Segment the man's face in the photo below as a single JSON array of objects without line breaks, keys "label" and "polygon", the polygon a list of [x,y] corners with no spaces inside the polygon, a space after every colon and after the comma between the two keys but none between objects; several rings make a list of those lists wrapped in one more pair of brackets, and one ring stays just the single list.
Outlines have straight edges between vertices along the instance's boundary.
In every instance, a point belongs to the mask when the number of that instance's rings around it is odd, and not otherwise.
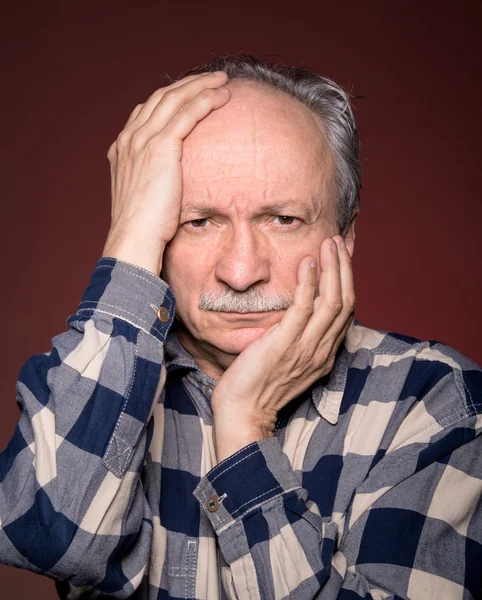
[{"label": "man's face", "polygon": [[[311,255],[318,262],[320,246],[324,239],[337,233],[333,218],[336,195],[332,157],[320,124],[302,104],[287,95],[250,82],[235,80],[227,85],[232,94],[228,103],[199,122],[184,142],[182,163],[183,175],[183,191],[180,229],[165,250],[163,274],[177,298],[176,313],[186,329],[184,335],[211,352],[237,355],[271,326],[280,321],[297,285],[297,266],[304,256]],[[199,308],[200,299],[202,306],[223,308],[222,312]]]}]

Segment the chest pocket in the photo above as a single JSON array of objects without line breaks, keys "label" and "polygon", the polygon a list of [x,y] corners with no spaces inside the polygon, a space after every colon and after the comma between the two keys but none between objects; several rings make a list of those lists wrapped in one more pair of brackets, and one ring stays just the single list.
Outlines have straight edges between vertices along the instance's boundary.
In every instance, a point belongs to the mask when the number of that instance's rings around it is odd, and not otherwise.
[{"label": "chest pocket", "polygon": [[168,589],[170,597],[182,598],[189,600],[196,598],[197,546],[197,541],[187,538],[181,534],[177,534],[179,538],[181,536],[185,539],[179,539],[176,544],[171,539],[171,545],[167,553],[166,560],[161,579],[161,587]]}]

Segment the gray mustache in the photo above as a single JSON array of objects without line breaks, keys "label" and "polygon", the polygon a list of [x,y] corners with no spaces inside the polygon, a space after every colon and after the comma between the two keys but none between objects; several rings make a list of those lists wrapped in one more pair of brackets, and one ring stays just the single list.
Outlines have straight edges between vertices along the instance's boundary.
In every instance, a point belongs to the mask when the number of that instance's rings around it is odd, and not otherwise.
[{"label": "gray mustache", "polygon": [[292,302],[292,295],[285,293],[267,296],[262,295],[257,289],[251,289],[245,292],[237,292],[230,289],[221,295],[204,292],[202,293],[198,304],[198,308],[203,311],[248,313],[253,312],[262,312],[284,310],[288,309]]}]

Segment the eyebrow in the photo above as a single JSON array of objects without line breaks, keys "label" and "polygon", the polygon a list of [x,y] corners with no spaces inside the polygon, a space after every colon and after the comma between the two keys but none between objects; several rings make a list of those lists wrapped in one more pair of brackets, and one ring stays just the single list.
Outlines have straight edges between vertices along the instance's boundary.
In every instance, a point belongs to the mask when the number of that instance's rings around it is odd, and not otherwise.
[{"label": "eyebrow", "polygon": [[[288,200],[281,202],[262,205],[260,208],[260,214],[269,213],[279,214],[282,213],[286,213],[286,211],[292,211],[298,214],[301,214],[309,221],[315,220],[318,215],[317,211],[313,205],[300,202],[296,200]],[[201,216],[206,216],[220,212],[218,207],[202,207],[192,204],[188,204],[182,211],[183,214],[194,213]]]},{"label": "eyebrow", "polygon": [[261,212],[266,213],[266,212],[273,213],[283,213],[287,211],[292,211],[299,214],[303,214],[304,218],[311,221],[316,218],[317,214],[315,207],[311,204],[307,204],[297,200],[288,200],[282,202],[264,205],[260,207]]}]

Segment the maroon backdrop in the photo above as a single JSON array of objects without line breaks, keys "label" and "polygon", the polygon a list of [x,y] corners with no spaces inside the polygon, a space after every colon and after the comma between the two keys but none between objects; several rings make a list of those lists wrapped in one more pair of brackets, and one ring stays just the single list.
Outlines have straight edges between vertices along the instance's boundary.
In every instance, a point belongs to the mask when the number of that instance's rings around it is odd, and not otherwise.
[{"label": "maroon backdrop", "polygon": [[[49,350],[51,337],[64,330],[67,317],[74,311],[100,252],[110,223],[110,186],[106,153],[134,106],[167,82],[164,73],[177,77],[187,67],[214,54],[245,50],[261,57],[271,53],[334,78],[359,97],[356,112],[360,127],[364,173],[361,215],[358,220],[355,262],[358,319],[368,326],[444,341],[481,364],[481,222],[480,177],[481,37],[482,3],[466,1],[456,3],[424,2],[297,2],[293,4],[229,3],[122,2],[105,0],[61,3],[24,1],[3,9],[1,45],[2,192],[1,245],[3,288],[1,299],[2,324],[0,448],[4,449],[19,415],[15,400],[15,382],[22,363],[32,354]],[[43,600],[56,598],[52,580],[0,565],[0,597]]]}]

